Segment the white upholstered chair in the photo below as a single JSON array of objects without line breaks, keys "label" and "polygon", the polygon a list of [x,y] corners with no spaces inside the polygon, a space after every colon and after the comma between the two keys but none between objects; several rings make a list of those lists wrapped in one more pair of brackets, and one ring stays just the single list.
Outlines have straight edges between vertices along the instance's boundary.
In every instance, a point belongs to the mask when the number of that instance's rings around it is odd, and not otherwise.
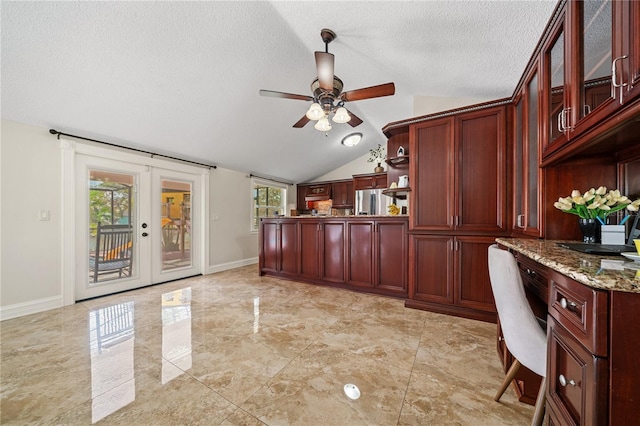
[{"label": "white upholstered chair", "polygon": [[495,244],[489,247],[488,259],[490,279],[495,301],[506,346],[515,359],[495,397],[495,401],[499,400],[515,376],[520,366],[524,365],[535,373],[543,377],[536,403],[532,425],[541,425],[543,420],[545,400],[546,376],[547,342],[546,332],[541,328],[528,302],[515,257],[510,252],[501,249]]}]

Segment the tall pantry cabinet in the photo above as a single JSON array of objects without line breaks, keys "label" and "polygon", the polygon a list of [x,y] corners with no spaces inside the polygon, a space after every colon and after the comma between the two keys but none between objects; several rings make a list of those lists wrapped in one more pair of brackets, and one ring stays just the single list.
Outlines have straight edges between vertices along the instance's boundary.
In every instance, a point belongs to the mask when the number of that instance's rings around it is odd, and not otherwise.
[{"label": "tall pantry cabinet", "polygon": [[410,166],[410,179],[413,196],[410,205],[409,238],[409,295],[406,306],[494,322],[496,314],[487,268],[487,250],[497,236],[508,236],[507,163],[507,108],[499,101],[479,108],[457,110],[444,117],[426,118],[409,126]]}]

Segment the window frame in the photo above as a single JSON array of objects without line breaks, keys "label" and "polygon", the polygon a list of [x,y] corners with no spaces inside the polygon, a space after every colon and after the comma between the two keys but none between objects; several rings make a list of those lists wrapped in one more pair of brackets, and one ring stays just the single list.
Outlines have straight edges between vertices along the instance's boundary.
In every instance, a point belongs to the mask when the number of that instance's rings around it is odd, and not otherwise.
[{"label": "window frame", "polygon": [[260,208],[266,208],[271,209],[276,208],[273,206],[265,206],[259,207],[256,203],[256,198],[253,193],[260,187],[276,188],[282,191],[281,203],[279,209],[285,214],[287,205],[288,185],[283,183],[252,177],[250,187],[250,232],[253,233],[258,233],[259,229],[259,222],[260,218],[268,216],[261,216],[255,211]]}]

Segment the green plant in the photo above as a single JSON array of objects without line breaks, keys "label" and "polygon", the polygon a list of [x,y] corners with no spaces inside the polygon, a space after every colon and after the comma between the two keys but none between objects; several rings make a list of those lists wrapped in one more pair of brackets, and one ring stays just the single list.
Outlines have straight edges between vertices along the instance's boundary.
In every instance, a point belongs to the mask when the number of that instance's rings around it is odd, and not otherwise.
[{"label": "green plant", "polygon": [[367,162],[375,162],[379,163],[386,158],[386,153],[385,155],[386,148],[380,144],[378,144],[377,148],[369,150],[370,156]]},{"label": "green plant", "polygon": [[640,208],[640,198],[632,202],[627,196],[621,195],[619,190],[611,190],[607,192],[607,188],[601,185],[597,190],[592,188],[583,194],[578,190],[573,190],[570,196],[566,197],[561,197],[554,203],[554,207],[562,211],[573,214],[585,219],[594,219],[598,218],[603,220],[610,214],[625,208],[631,212],[637,212]]}]

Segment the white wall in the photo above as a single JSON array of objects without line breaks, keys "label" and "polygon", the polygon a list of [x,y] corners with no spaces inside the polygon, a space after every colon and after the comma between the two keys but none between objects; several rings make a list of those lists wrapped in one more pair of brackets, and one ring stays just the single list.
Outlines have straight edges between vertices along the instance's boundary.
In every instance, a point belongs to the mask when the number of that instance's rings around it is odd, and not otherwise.
[{"label": "white wall", "polygon": [[[35,303],[47,307],[61,303],[61,222],[60,218],[61,202],[61,154],[56,138],[45,129],[2,120],[1,137],[2,152],[1,167],[2,220],[1,225],[1,250],[0,307],[21,306]],[[50,220],[41,222],[39,218],[40,211],[49,211]]]},{"label": "white wall", "polygon": [[[62,222],[60,217],[62,194],[61,169],[61,150],[56,137],[48,133],[48,129],[2,120],[1,132],[0,185],[2,201],[0,209],[0,320],[62,306]],[[250,232],[250,210],[251,194],[250,181],[247,174],[218,168],[212,169],[209,175],[209,199],[210,203],[209,230],[210,242],[208,263],[204,271],[214,272],[257,262],[258,250],[258,234]],[[50,221],[40,221],[40,211],[49,211]]]},{"label": "white wall", "polygon": [[209,215],[210,237],[210,245],[209,254],[210,264],[209,271],[214,272],[250,263],[257,263],[258,249],[258,234],[250,232],[251,204],[251,180],[246,173],[218,168],[210,171],[210,211]]}]

